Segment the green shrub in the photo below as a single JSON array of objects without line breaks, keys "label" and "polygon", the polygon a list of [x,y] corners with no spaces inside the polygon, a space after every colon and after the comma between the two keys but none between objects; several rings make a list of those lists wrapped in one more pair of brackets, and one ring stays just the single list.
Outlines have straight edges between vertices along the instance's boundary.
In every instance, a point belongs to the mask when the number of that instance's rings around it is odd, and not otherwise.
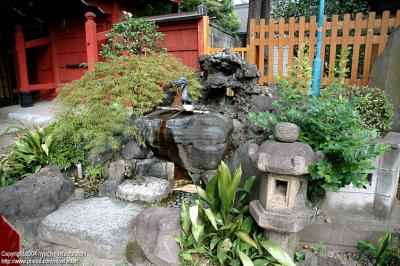
[{"label": "green shrub", "polygon": [[129,18],[113,25],[110,33],[106,33],[108,38],[106,43],[102,45],[101,55],[108,58],[121,56],[127,53],[129,54],[140,55],[145,52],[159,52],[165,49],[158,45],[165,35],[157,31],[156,23],[147,21],[142,18]]},{"label": "green shrub", "polygon": [[242,172],[240,166],[232,175],[227,167],[222,161],[216,173],[204,189],[197,187],[199,197],[196,201],[195,205],[189,207],[184,200],[182,207],[181,214],[183,233],[177,240],[181,247],[181,256],[185,264],[192,265],[197,264],[192,255],[201,254],[222,265],[284,265],[288,266],[295,265],[293,261],[287,253],[279,246],[265,239],[261,231],[256,228],[253,218],[249,213],[249,206],[241,203],[250,192],[255,177],[249,178],[241,189],[238,188],[241,178]]},{"label": "green shrub", "polygon": [[55,122],[50,124],[44,128],[44,133],[52,137],[53,141],[52,148],[53,146],[52,152],[53,151],[50,155],[50,159],[51,163],[52,163],[60,168],[65,170],[76,164],[83,163],[83,165],[86,161],[85,154],[83,147],[77,147],[70,138],[65,138],[61,139],[54,136],[54,131],[57,127],[59,123]]},{"label": "green shrub", "polygon": [[176,59],[164,53],[159,54],[148,54],[147,56],[114,58],[107,62],[99,62],[94,71],[88,72],[80,79],[72,82],[60,89],[58,100],[57,125],[53,132],[56,143],[62,143],[66,140],[75,148],[88,152],[92,158],[109,149],[118,149],[124,136],[132,136],[140,141],[135,128],[128,123],[132,114],[137,117],[150,110],[160,103],[165,95],[163,89],[164,85],[182,76],[188,77],[190,92],[194,99],[199,97],[201,87],[194,72]]},{"label": "green shrub", "polygon": [[[321,91],[321,98],[308,97],[309,93],[300,91],[285,79],[281,79],[280,88],[277,92],[274,104],[278,112],[249,113],[249,117],[252,122],[263,127],[270,134],[276,123],[284,121],[295,123],[300,127],[300,141],[307,143],[315,150],[323,152],[324,158],[309,167],[310,174],[309,191],[311,196],[321,195],[326,190],[338,191],[341,187],[351,184],[357,187],[362,187],[368,184],[367,172],[373,168],[372,159],[382,154],[387,149],[387,145],[378,144],[374,145],[369,143],[377,137],[377,132],[373,129],[365,129],[358,113],[349,100],[330,91],[332,87]],[[304,62],[301,58],[295,62]],[[338,80],[342,80],[339,76]]]},{"label": "green shrub", "polygon": [[359,113],[364,126],[370,129],[376,129],[379,131],[389,131],[391,127],[392,123],[393,115],[393,106],[389,98],[384,91],[378,88],[349,86],[343,86],[336,91],[341,94],[351,102]]},{"label": "green shrub", "polygon": [[45,165],[49,163],[50,157],[53,150],[53,141],[51,136],[45,135],[42,129],[39,128],[34,130],[30,130],[26,128],[17,126],[12,126],[8,129],[14,128],[18,130],[18,141],[11,145],[9,154],[4,158],[2,160],[0,164],[0,186],[6,186],[14,183],[33,173],[37,172]]}]

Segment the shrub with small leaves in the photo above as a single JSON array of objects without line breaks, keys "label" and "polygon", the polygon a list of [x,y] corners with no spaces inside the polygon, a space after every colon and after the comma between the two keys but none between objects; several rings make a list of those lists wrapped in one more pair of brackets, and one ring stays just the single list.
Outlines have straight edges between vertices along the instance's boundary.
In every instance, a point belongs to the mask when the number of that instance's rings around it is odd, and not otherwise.
[{"label": "shrub with small leaves", "polygon": [[392,123],[393,115],[393,106],[389,98],[384,91],[378,88],[349,86],[343,86],[336,91],[341,94],[351,102],[358,112],[360,116],[364,126],[371,129],[376,129],[379,131],[389,131],[391,127]]},{"label": "shrub with small leaves", "polygon": [[150,110],[162,101],[165,95],[163,86],[182,76],[188,78],[190,93],[193,99],[199,98],[201,86],[195,73],[175,58],[165,53],[149,54],[145,56],[134,56],[114,58],[106,62],[97,63],[95,70],[87,73],[80,79],[68,84],[60,89],[58,100],[57,126],[54,130],[53,135],[56,142],[61,142],[68,140],[72,146],[89,152],[92,158],[110,149],[118,149],[124,136],[129,136],[141,141],[135,128],[128,123],[132,115],[137,117]]},{"label": "shrub with small leaves", "polygon": [[100,55],[109,58],[129,54],[140,55],[145,52],[159,52],[165,49],[158,45],[165,35],[157,31],[156,23],[147,21],[142,18],[129,18],[113,25],[110,33],[107,33],[107,43],[103,45]]},{"label": "shrub with small leaves", "polygon": [[[337,191],[342,187],[351,184],[357,187],[362,187],[368,184],[367,174],[369,170],[373,169],[372,159],[383,154],[388,147],[387,145],[370,143],[378,136],[375,129],[365,128],[359,114],[351,101],[334,90],[345,80],[341,76],[347,71],[340,71],[339,76],[323,89],[319,98],[309,97],[310,87],[299,87],[288,81],[296,77],[298,71],[291,71],[291,76],[280,81],[280,87],[277,91],[274,103],[277,112],[266,112],[250,113],[249,117],[252,122],[264,128],[270,135],[276,123],[285,121],[297,124],[300,128],[300,141],[307,143],[316,151],[320,151],[324,154],[324,158],[309,167],[310,176],[308,190],[312,199],[317,199],[327,190]],[[295,60],[294,68],[299,67],[295,64],[302,64],[305,60],[301,58]],[[300,56],[308,57],[307,53],[299,53]],[[304,79],[309,81],[310,76]],[[366,101],[364,95],[362,101]]]}]

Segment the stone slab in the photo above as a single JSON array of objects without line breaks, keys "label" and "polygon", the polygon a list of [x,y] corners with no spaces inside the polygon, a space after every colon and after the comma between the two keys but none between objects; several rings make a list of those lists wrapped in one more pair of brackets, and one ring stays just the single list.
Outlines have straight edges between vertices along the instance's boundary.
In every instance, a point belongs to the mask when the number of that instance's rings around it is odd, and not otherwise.
[{"label": "stone slab", "polygon": [[120,259],[124,257],[126,247],[129,241],[133,239],[133,226],[136,216],[143,210],[139,205],[126,203],[113,199],[104,197],[102,198],[93,198],[81,201],[70,202],[44,218],[39,226],[38,235],[39,240],[52,244],[59,245],[81,250],[95,255],[98,257],[108,259]]},{"label": "stone slab", "polygon": [[[378,237],[383,234],[386,229],[390,228],[393,233],[392,238],[395,239],[399,235],[400,229],[400,205],[399,201],[395,201],[392,215],[387,219],[383,219],[370,215],[359,215],[335,214],[327,213],[322,216],[318,217],[308,225],[304,229],[300,234],[301,243],[315,245],[322,243],[328,248],[333,250],[346,251],[352,252],[357,251],[357,240],[365,240],[373,243],[377,243]],[[329,218],[330,223],[326,222],[327,218]]]},{"label": "stone slab", "polygon": [[116,194],[118,198],[130,202],[138,201],[151,202],[158,201],[163,199],[167,197],[172,192],[170,182],[167,180],[162,179],[153,177],[138,177],[131,180],[125,180],[122,184],[118,186]]},{"label": "stone slab", "polygon": [[375,193],[368,193],[354,192],[342,191],[336,192],[326,191],[326,197],[322,206],[321,207],[322,210],[330,213],[343,214],[373,214],[375,197]]}]

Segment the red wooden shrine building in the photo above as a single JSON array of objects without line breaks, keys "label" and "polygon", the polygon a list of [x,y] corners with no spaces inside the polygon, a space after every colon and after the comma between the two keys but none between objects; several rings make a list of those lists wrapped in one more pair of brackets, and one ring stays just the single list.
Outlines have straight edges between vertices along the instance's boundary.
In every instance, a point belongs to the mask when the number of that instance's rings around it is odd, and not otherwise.
[{"label": "red wooden shrine building", "polygon": [[[0,106],[14,104],[20,99],[21,106],[30,106],[32,102],[32,95],[38,95],[46,99],[54,97],[54,89],[79,78],[99,60],[98,51],[101,47],[101,42],[106,39],[105,33],[128,12],[135,14],[141,9],[140,1],[118,0],[60,0],[56,1],[46,0],[0,0],[0,36],[1,40],[0,53]],[[208,21],[201,12],[193,12],[189,13],[179,13],[166,16],[151,17],[159,25],[159,30],[165,34],[163,46],[167,48],[168,52],[179,58],[188,66],[197,67],[197,57],[203,53],[204,45],[204,33],[205,25]]]}]

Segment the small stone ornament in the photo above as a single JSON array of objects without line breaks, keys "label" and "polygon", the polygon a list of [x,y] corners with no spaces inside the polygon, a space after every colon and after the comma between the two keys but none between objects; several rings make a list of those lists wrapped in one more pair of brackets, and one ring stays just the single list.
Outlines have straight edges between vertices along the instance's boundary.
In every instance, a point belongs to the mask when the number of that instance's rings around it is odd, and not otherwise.
[{"label": "small stone ornament", "polygon": [[302,230],[307,224],[312,214],[312,210],[306,207],[307,196],[308,172],[308,166],[316,162],[316,154],[308,144],[297,142],[299,134],[299,127],[291,123],[284,122],[276,124],[275,131],[275,140],[268,140],[264,142],[258,147],[253,145],[249,151],[249,155],[256,164],[259,170],[265,173],[261,181],[260,194],[260,199],[250,202],[250,211],[258,225],[265,229],[264,234],[271,240],[276,242],[286,249],[289,253],[293,254],[299,242],[299,237],[298,232]]}]

